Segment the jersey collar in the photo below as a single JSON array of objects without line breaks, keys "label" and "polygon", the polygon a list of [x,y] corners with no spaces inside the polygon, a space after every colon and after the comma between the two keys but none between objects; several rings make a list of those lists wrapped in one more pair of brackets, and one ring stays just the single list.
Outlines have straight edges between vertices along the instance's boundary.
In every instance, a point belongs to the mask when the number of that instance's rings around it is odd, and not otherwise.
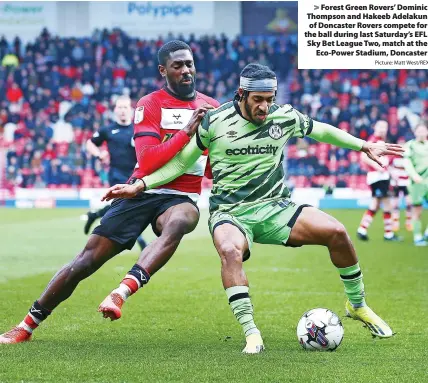
[{"label": "jersey collar", "polygon": [[124,125],[119,123],[120,122],[115,121],[115,126],[116,124],[117,128],[128,128],[134,125],[133,124],[133,123]]},{"label": "jersey collar", "polygon": [[232,101],[234,102],[233,103],[236,111],[241,117],[245,119],[245,118],[242,114],[241,109],[240,109],[238,101],[236,99]]}]

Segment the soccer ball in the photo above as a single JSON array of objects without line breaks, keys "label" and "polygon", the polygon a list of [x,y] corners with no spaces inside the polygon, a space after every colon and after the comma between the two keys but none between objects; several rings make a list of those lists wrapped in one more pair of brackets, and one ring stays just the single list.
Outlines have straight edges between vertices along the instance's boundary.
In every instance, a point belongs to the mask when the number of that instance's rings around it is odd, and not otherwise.
[{"label": "soccer ball", "polygon": [[316,308],[308,311],[302,316],[297,325],[297,337],[301,345],[305,350],[324,351],[334,351],[340,344],[344,335],[344,329],[340,319],[337,314],[328,309],[322,308]]}]

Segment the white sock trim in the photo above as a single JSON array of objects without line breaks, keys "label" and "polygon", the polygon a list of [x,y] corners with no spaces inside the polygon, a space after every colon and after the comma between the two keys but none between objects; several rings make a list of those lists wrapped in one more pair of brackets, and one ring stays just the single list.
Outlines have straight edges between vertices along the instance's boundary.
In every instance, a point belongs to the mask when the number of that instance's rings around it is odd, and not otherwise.
[{"label": "white sock trim", "polygon": [[359,227],[357,230],[357,232],[363,235],[367,235],[367,229]]},{"label": "white sock trim", "polygon": [[225,289],[226,295],[227,293],[227,298],[229,299],[234,295],[242,293],[248,293],[249,291],[249,287],[247,286],[232,286],[232,287]]},{"label": "white sock trim", "polygon": [[35,317],[30,313],[28,313],[28,314],[37,325],[39,325],[42,321],[39,319]]},{"label": "white sock trim", "polygon": [[18,326],[19,327],[24,328],[27,332],[32,333],[33,331],[33,329],[24,322],[26,321],[22,321]]},{"label": "white sock trim", "polygon": [[122,283],[119,285],[120,286],[111,292],[119,294],[125,301],[131,294],[131,291],[128,286]]},{"label": "white sock trim", "polygon": [[257,328],[256,326],[255,328],[253,328],[249,330],[246,333],[245,331],[245,336],[247,337],[252,334],[261,334],[261,333]]}]

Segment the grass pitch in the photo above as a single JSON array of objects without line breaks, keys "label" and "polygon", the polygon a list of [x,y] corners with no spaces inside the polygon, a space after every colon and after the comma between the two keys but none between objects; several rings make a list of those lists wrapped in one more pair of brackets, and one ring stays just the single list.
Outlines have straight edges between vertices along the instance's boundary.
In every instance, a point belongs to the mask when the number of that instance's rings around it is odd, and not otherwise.
[{"label": "grass pitch", "polygon": [[[242,356],[244,337],[230,310],[220,279],[220,263],[207,230],[207,214],[203,213],[198,229],[183,241],[173,259],[151,280],[150,284],[129,299],[124,307],[122,320],[114,322],[105,321],[96,310],[103,298],[118,284],[125,273],[135,262],[139,248],[120,255],[108,263],[94,275],[81,283],[72,297],[57,308],[51,316],[35,333],[31,343],[0,347],[0,382],[328,382],[427,382],[428,338],[428,248],[413,248],[411,234],[403,232],[406,243],[383,243],[381,218],[377,216],[370,232],[372,240],[368,243],[355,242],[363,270],[368,302],[398,333],[394,338],[385,340],[373,339],[368,331],[355,321],[344,319],[345,337],[339,349],[332,353],[305,352],[298,343],[295,330],[298,319],[306,310],[316,307],[328,307],[343,317],[345,298],[337,270],[331,265],[326,248],[310,246],[298,249],[256,245],[245,268],[250,281],[256,321],[263,334],[267,350],[263,355]],[[84,212],[76,209],[38,210],[0,210],[0,332],[5,331],[22,320],[31,304],[40,294],[56,270],[71,259],[84,245],[86,240],[78,216]],[[363,211],[330,211],[345,224],[353,237]]]}]

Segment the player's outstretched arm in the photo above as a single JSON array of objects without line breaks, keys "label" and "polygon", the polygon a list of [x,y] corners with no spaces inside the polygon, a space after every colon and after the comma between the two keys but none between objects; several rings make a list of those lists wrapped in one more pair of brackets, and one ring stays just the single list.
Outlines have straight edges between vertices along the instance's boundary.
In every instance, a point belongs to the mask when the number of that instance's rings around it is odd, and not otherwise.
[{"label": "player's outstretched arm", "polygon": [[317,121],[313,121],[313,128],[309,136],[317,141],[334,145],[342,148],[349,149],[366,153],[368,157],[382,167],[384,167],[380,157],[387,155],[395,155],[402,156],[404,152],[404,148],[400,145],[381,142],[374,143],[365,141],[351,135],[331,125],[323,123]]},{"label": "player's outstretched arm", "polygon": [[118,184],[111,187],[108,190],[102,198],[102,201],[108,201],[117,198],[132,198],[142,191],[151,189],[164,184],[168,183],[181,175],[198,160],[203,151],[197,145],[196,137],[194,136],[188,145],[168,163],[150,175],[146,176],[141,180],[137,180],[134,184]]},{"label": "player's outstretched arm", "polygon": [[361,161],[365,164],[370,166],[374,168],[378,171],[383,171],[387,170],[385,168],[378,165],[377,162],[374,161],[370,159],[367,155],[363,154],[361,157]]},{"label": "player's outstretched arm", "polygon": [[197,161],[203,152],[198,146],[195,135],[188,145],[180,152],[168,163],[150,175],[143,177],[143,179],[145,186],[144,190],[149,190],[170,182],[180,176]]}]

